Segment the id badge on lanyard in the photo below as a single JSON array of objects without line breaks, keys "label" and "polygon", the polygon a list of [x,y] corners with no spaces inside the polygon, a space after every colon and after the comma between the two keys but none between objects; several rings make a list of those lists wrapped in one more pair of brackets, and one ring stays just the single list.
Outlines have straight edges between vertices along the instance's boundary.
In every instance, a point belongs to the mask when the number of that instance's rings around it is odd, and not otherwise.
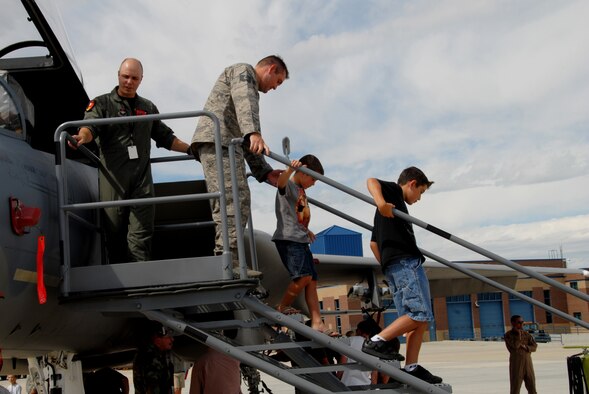
[{"label": "id badge on lanyard", "polygon": [[133,145],[129,146],[128,147],[128,152],[130,161],[131,160],[138,159],[138,153],[137,146]]}]

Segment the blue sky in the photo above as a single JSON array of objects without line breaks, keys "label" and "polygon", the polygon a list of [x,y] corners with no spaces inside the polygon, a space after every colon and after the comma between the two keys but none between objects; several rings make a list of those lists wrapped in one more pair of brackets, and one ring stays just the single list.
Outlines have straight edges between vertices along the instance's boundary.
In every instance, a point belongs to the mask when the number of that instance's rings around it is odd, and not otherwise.
[{"label": "blue sky", "polygon": [[[289,136],[294,156],[312,152],[322,160],[327,176],[367,194],[365,180],[371,176],[395,181],[403,167],[418,165],[436,183],[409,212],[418,218],[509,259],[544,258],[562,253],[572,267],[589,267],[589,110],[589,3],[582,1],[314,1],[310,0],[252,1],[127,0],[121,1],[58,0],[58,5],[90,97],[105,93],[116,84],[116,70],[123,57],[139,57],[146,70],[139,93],[155,102],[162,113],[201,109],[218,74],[229,64],[240,62],[254,63],[267,54],[280,54],[289,66],[292,77],[277,90],[261,97],[262,134],[272,150],[279,152],[281,138]],[[317,183],[307,194],[370,223],[373,208]],[[274,191],[265,185],[251,184],[254,226],[272,234],[274,227]],[[482,258],[420,229],[416,232],[420,246],[445,258],[458,260]],[[193,163],[159,166],[154,170],[158,180],[201,178],[201,169]],[[369,255],[367,232],[314,208],[311,229],[317,232],[335,224],[363,232],[365,255]],[[190,141],[196,120],[170,122],[180,138]],[[168,153],[156,150],[154,156]]]}]

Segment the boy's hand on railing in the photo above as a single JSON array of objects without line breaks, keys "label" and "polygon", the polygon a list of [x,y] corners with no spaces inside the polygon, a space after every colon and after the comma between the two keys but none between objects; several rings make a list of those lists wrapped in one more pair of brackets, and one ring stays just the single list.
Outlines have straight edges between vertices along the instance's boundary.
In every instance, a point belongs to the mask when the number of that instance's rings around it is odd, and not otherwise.
[{"label": "boy's hand on railing", "polygon": [[394,218],[394,216],[393,211],[395,207],[393,204],[389,203],[384,203],[386,204],[380,205],[378,207],[379,212],[382,216],[390,218]]},{"label": "boy's hand on railing", "polygon": [[298,160],[294,159],[290,161],[292,162],[291,163],[289,167],[287,167],[287,171],[288,170],[292,173],[294,169],[298,168],[302,166],[302,163]]}]

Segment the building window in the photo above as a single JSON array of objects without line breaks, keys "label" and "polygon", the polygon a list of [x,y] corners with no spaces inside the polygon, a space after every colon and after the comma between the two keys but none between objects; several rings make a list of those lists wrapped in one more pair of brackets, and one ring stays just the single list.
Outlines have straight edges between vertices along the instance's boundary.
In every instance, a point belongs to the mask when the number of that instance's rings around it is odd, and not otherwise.
[{"label": "building window", "polygon": [[340,310],[340,303],[339,299],[335,299],[334,302],[335,300],[335,310],[338,311]]},{"label": "building window", "polygon": [[[522,294],[533,299],[532,294],[533,296],[532,291],[521,291],[520,294]],[[510,294],[509,295],[509,300],[519,300],[520,298],[514,295]]]},{"label": "building window", "polygon": [[544,290],[543,292],[544,298],[544,302],[545,304],[550,306],[551,304],[551,299],[550,290]]},{"label": "building window", "polygon": [[451,303],[470,302],[470,295],[462,295],[458,296],[452,296],[446,297],[446,299],[447,303]]},{"label": "building window", "polygon": [[576,281],[571,281],[570,283],[570,287],[575,290],[578,290],[578,282]]},{"label": "building window", "polygon": [[319,304],[320,310],[323,310],[323,301],[321,301],[323,300],[319,301]]},{"label": "building window", "polygon": [[580,320],[582,319],[582,315],[581,312],[573,312],[573,317]]},{"label": "building window", "polygon": [[339,334],[342,334],[342,329],[341,316],[337,315],[339,316],[336,316],[336,329]]},{"label": "building window", "polygon": [[503,293],[497,292],[488,292],[486,293],[478,293],[477,296],[477,300],[480,301],[501,301],[501,294]]},{"label": "building window", "polygon": [[[551,294],[549,289],[543,291],[544,300],[544,304],[548,305],[546,306],[551,306]],[[551,312],[546,312],[546,323],[553,323],[553,317]]]}]

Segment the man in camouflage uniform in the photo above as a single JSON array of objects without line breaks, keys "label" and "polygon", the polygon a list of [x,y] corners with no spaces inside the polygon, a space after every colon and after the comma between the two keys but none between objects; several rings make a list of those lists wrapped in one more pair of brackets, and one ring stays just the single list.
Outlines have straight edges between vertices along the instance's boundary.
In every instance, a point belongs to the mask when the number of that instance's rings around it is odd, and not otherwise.
[{"label": "man in camouflage uniform", "polygon": [[[100,177],[100,200],[105,201],[153,197],[154,191],[150,162],[151,139],[156,140],[156,146],[183,153],[188,152],[189,145],[175,137],[173,131],[161,121],[118,124],[114,125],[81,127],[77,135],[73,135],[79,145],[95,140],[99,148],[101,162],[123,190],[124,196],[120,195],[101,172]],[[151,241],[153,233],[155,209],[153,205],[106,208],[103,223],[110,264],[131,261],[145,261],[151,258]],[[150,101],[136,94],[143,77],[143,68],[139,60],[128,58],[123,61],[118,72],[119,85],[109,93],[100,96],[89,102],[84,119],[95,119],[126,116],[138,116],[159,113],[157,107]]]},{"label": "man in camouflage uniform", "polygon": [[509,361],[510,389],[510,394],[519,394],[522,382],[523,381],[529,394],[536,394],[535,377],[531,355],[531,352],[535,352],[537,348],[537,344],[532,335],[523,329],[523,320],[521,316],[514,314],[511,318],[512,329],[504,334],[505,344],[510,354]]},{"label": "man in camouflage uniform", "polygon": [[154,321],[148,321],[147,333],[149,337],[146,344],[139,348],[133,362],[133,379],[134,389],[136,394],[173,394],[174,386],[173,378],[174,368],[170,358],[170,351],[173,345],[173,338],[168,330],[159,323]]},{"label": "man in camouflage uniform", "polygon": [[[240,63],[227,67],[218,78],[203,109],[214,113],[220,121],[221,142],[223,147],[224,188],[226,192],[226,205],[228,218],[230,249],[235,267],[237,263],[237,239],[235,227],[235,218],[228,152],[228,147],[232,139],[244,137],[244,144],[236,147],[237,176],[239,188],[239,199],[242,225],[246,226],[250,213],[250,191],[247,183],[244,159],[246,160],[255,178],[260,182],[265,181],[273,169],[266,161],[262,153],[269,154],[269,149],[262,138],[259,114],[259,92],[266,93],[277,88],[289,77],[288,70],[283,60],[277,56],[268,56],[258,62],[255,67],[248,64]],[[200,117],[191,145],[193,154],[202,164],[208,192],[212,193],[219,192],[218,175],[216,164],[214,127],[212,121],[206,117]],[[211,203],[212,215],[216,225],[216,237],[215,254],[222,254],[223,248],[221,225],[220,204],[219,199],[212,199]]]}]

